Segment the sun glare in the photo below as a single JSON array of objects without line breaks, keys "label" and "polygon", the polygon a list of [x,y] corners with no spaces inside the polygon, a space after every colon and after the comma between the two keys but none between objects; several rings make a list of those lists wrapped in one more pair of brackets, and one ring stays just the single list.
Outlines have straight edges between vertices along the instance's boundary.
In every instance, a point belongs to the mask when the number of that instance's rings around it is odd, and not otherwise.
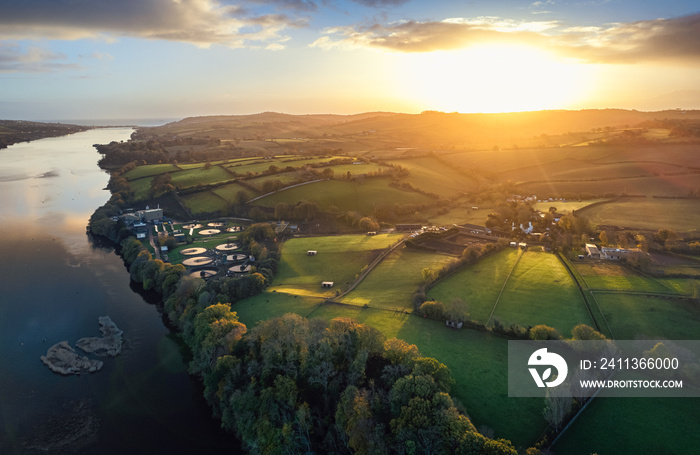
[{"label": "sun glare", "polygon": [[524,46],[485,45],[463,50],[404,55],[399,56],[397,79],[403,82],[398,87],[416,102],[420,109],[432,109],[444,111],[473,112],[509,112],[576,107],[586,96],[592,84],[591,70],[575,63],[566,61],[540,50]]}]

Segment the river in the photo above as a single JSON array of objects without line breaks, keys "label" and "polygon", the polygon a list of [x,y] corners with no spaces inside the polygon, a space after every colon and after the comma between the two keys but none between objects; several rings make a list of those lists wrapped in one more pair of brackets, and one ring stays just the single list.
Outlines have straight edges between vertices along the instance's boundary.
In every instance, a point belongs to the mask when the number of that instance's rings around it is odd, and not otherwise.
[{"label": "river", "polygon": [[[99,156],[92,144],[127,140],[133,130],[129,128],[109,128],[16,144],[0,152],[0,454],[58,453],[99,454],[153,453],[238,453],[241,447],[231,436],[223,433],[203,400],[201,386],[187,374],[186,354],[165,325],[156,306],[132,287],[128,272],[112,247],[94,244],[86,235],[86,224],[92,212],[109,199],[108,175],[97,167]],[[79,338],[99,335],[98,316],[108,315],[124,332],[125,348],[117,358],[99,358],[105,362],[102,371],[88,375],[64,376],[53,373],[40,360],[50,346],[66,339],[73,347]]]}]

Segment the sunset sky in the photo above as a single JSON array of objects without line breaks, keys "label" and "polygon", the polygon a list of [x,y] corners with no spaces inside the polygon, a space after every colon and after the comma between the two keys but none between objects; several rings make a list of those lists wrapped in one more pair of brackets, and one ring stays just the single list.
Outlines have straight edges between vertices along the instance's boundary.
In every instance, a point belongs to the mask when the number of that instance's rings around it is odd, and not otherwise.
[{"label": "sunset sky", "polygon": [[354,113],[378,110],[415,113],[425,110],[472,112],[496,112],[548,109],[625,108],[644,110],[700,108],[700,7],[697,0],[452,1],[386,0],[256,0],[244,2],[217,0],[0,0],[0,118],[30,120],[108,118],[183,117],[197,115],[254,113],[268,111],[291,113]]}]

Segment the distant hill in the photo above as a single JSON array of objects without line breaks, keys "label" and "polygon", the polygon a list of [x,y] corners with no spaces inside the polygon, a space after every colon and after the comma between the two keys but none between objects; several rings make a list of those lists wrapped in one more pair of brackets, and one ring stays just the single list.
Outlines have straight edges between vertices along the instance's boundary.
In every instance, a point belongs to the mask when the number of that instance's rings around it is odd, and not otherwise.
[{"label": "distant hill", "polygon": [[[139,129],[139,137],[170,135],[184,137],[205,137],[223,140],[332,139],[371,144],[373,149],[384,147],[447,148],[469,148],[476,149],[519,146],[523,147],[561,145],[542,141],[542,135],[562,135],[600,130],[631,128],[643,123],[673,119],[700,122],[700,111],[673,110],[650,112],[615,109],[573,111],[559,110],[494,114],[466,114],[429,111],[419,114],[407,114],[383,112],[374,112],[351,115],[318,114],[312,115],[294,115],[269,112],[247,115],[193,117],[158,127]],[[563,138],[562,142],[567,143],[571,138]]]},{"label": "distant hill", "polygon": [[91,127],[67,124],[53,123],[46,123],[16,120],[0,120],[0,148],[4,148],[16,143],[30,141],[47,137],[52,137],[61,136],[90,129]]}]

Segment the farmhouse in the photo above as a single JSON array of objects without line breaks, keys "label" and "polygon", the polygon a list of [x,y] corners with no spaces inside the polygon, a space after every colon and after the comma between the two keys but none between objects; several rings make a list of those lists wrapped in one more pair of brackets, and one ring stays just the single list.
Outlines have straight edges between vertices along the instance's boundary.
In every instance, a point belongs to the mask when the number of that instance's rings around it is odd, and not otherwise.
[{"label": "farmhouse", "polygon": [[601,257],[601,253],[598,249],[596,245],[594,244],[587,243],[585,246],[587,253],[588,257],[591,258],[596,259],[600,259]]}]

